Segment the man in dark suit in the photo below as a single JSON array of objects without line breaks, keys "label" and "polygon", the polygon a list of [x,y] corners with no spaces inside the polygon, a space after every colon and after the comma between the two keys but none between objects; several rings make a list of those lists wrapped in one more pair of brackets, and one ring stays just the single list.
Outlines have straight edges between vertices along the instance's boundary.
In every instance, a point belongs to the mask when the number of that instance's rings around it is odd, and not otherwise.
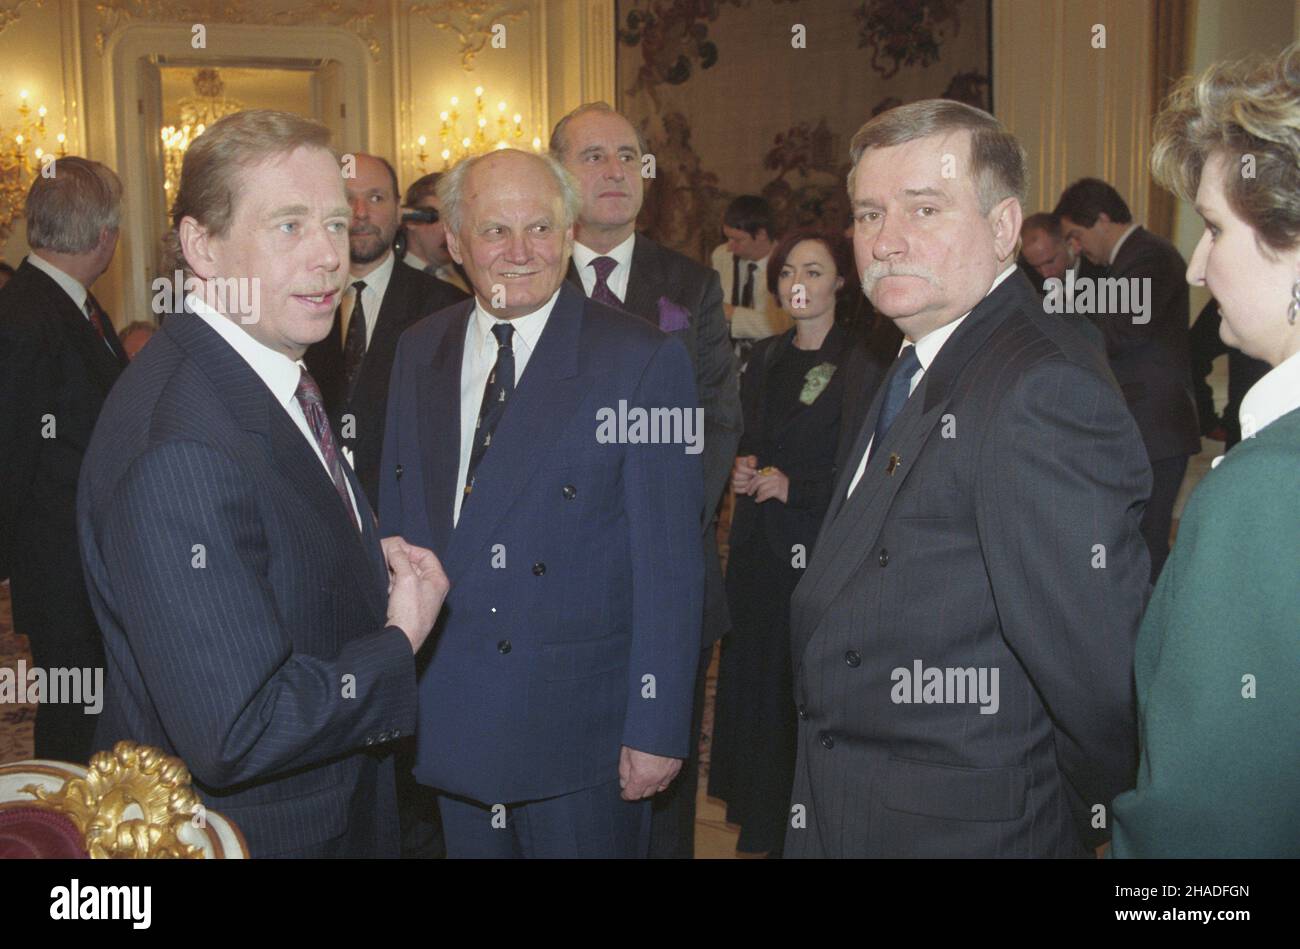
[{"label": "man in dark suit", "polygon": [[735,455],[742,427],[738,381],[718,277],[713,271],[634,232],[644,193],[641,138],[628,120],[603,102],[584,104],[560,120],[551,136],[550,151],[579,181],[583,202],[575,229],[575,241],[568,279],[589,297],[638,316],[683,341],[690,355],[704,418],[702,541],[705,569],[705,613],[695,687],[691,750],[679,779],[653,802],[650,857],[693,858],[699,734],[702,720],[706,674],[715,643],[730,627],[716,537],[716,513]]},{"label": "man in dark suit", "polygon": [[1087,856],[1104,838],[1110,798],[1128,786],[1136,764],[1131,677],[1134,638],[1147,590],[1148,559],[1137,524],[1151,478],[1140,437],[1100,353],[1057,316],[1050,316],[1014,264],[1025,175],[1023,150],[991,115],[957,102],[929,99],[885,112],[866,123],[853,139],[849,191],[855,213],[855,253],[871,303],[903,331],[905,343],[875,398],[837,484],[808,568],[792,600],[792,643],[800,745],[785,856]]},{"label": "man in dark suit", "polygon": [[453,286],[408,266],[399,266],[392,245],[400,222],[399,194],[395,173],[384,159],[361,152],[355,155],[355,176],[344,180],[351,212],[349,284],[341,300],[329,336],[309,348],[304,361],[321,388],[329,414],[373,508],[378,506],[378,479],[388,387],[397,340],[402,331],[422,317],[465,299],[466,295]]},{"label": "man in dark suit", "polygon": [[1185,260],[1171,243],[1135,224],[1124,200],[1109,183],[1084,177],[1064,190],[1054,212],[1061,218],[1064,235],[1095,267],[1108,267],[1107,280],[1121,282],[1128,290],[1129,308],[1122,313],[1098,313],[1091,318],[1102,331],[1111,368],[1143,436],[1154,475],[1153,489],[1144,514],[1142,529],[1151,554],[1151,580],[1154,584],[1168,555],[1172,513],[1190,457],[1200,451],[1200,433],[1193,394],[1189,342],[1189,299]]},{"label": "man in dark suit", "polygon": [[[299,361],[309,345],[327,334],[345,278],[347,207],[327,128],[294,115],[260,110],[236,113],[216,123],[187,151],[169,241],[189,276],[184,312],[170,317],[107,400],[84,463],[78,492],[78,528],[92,602],[104,632],[108,671],[107,698],[96,736],[99,749],[130,738],[183,758],[205,805],[228,815],[243,833],[254,856],[398,856],[398,831],[390,741],[414,731],[416,698],[414,656],[431,629],[448,585],[435,556],[393,537],[380,544],[375,519],[358,480],[340,453],[315,382]],[[237,314],[227,294],[240,286],[252,287],[252,311]]]},{"label": "man in dark suit", "polygon": [[[105,398],[128,360],[111,322],[88,289],[109,265],[117,245],[121,186],[114,172],[102,164],[77,157],[57,159],[53,176],[36,175],[29,191],[25,210],[30,254],[0,293],[0,516],[0,576],[10,576],[15,630],[29,638],[36,668],[88,670],[102,681],[103,655],[101,636],[85,589],[76,536],[76,484],[84,454]],[[35,757],[85,764],[90,752],[97,718],[90,711],[101,697],[81,696],[75,703],[66,697],[42,696],[35,723]]]},{"label": "man in dark suit", "polygon": [[381,524],[435,550],[446,564],[453,591],[422,676],[415,776],[437,790],[449,857],[644,856],[648,847],[649,797],[668,789],[689,751],[692,693],[699,650],[703,579],[700,537],[702,418],[685,347],[644,320],[587,298],[565,279],[580,199],[576,182],[553,157],[506,149],[460,163],[439,184],[450,249],[468,273],[477,297],[404,333],[395,362],[381,478]]}]

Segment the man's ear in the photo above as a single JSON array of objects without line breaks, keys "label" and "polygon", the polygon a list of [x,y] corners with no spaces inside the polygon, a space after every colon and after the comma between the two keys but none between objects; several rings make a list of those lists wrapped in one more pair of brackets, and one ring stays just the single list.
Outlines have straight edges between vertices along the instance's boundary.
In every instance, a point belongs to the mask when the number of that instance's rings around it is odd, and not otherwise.
[{"label": "man's ear", "polygon": [[1023,212],[1018,199],[1014,196],[1003,199],[990,212],[989,220],[992,227],[996,254],[999,261],[1009,260],[1016,252],[1023,221]]},{"label": "man's ear", "polygon": [[455,263],[464,266],[464,263],[459,243],[459,238],[457,233],[449,227],[445,227],[444,232],[448,251]]},{"label": "man's ear", "polygon": [[191,216],[184,216],[178,228],[178,238],[183,256],[195,276],[205,281],[215,275],[217,269],[212,244],[212,238],[207,229]]}]

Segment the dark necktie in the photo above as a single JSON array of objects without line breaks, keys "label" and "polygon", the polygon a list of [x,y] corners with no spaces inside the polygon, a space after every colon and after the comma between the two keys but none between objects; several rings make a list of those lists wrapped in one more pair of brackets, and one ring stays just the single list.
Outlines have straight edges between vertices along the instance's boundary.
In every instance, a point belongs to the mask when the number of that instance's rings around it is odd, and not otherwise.
[{"label": "dark necktie", "polygon": [[125,352],[121,351],[120,342],[111,324],[93,296],[88,293],[84,304],[85,312],[92,327],[111,352],[120,365],[125,366],[126,361]]},{"label": "dark necktie", "polygon": [[740,263],[740,258],[733,254],[733,265],[731,303],[734,307],[740,305],[741,296]]},{"label": "dark necktie", "polygon": [[87,295],[84,306],[86,314],[90,323],[100,338],[107,344],[107,339],[105,331],[103,315],[90,295]]},{"label": "dark necktie", "polygon": [[741,306],[751,308],[754,306],[754,276],[758,265],[754,262],[749,262],[747,276],[741,298]]},{"label": "dark necktie", "polygon": [[366,321],[362,298],[362,292],[366,285],[364,281],[356,281],[352,286],[355,293],[344,349],[344,393],[347,400],[351,399],[353,385],[366,352]]},{"label": "dark necktie", "polygon": [[883,442],[892,425],[903,408],[909,396],[911,379],[920,365],[915,346],[909,344],[902,351],[891,368],[886,385],[886,391],[881,410],[875,426],[871,450],[873,454]]},{"label": "dark necktie", "polygon": [[320,390],[312,376],[303,367],[295,395],[324,458],[335,487],[353,524],[360,530],[359,522],[349,493],[338,445],[336,441],[325,410]]},{"label": "dark necktie", "polygon": [[480,411],[476,425],[464,491],[467,497],[472,491],[476,470],[490,445],[495,428],[504,414],[509,396],[513,393],[515,381],[515,365],[512,345],[513,327],[508,323],[499,323],[491,328],[498,344],[497,360],[487,380]]},{"label": "dark necktie", "polygon": [[623,303],[608,285],[608,278],[618,264],[613,258],[606,256],[601,256],[593,259],[590,264],[596,272],[596,281],[590,299],[621,309]]}]

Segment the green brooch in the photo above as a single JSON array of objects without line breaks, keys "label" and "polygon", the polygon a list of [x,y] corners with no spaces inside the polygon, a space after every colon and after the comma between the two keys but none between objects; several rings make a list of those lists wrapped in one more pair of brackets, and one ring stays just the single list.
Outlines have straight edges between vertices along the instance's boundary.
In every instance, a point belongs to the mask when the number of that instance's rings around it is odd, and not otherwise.
[{"label": "green brooch", "polygon": [[806,373],[804,384],[800,393],[799,400],[803,405],[812,405],[828,384],[836,369],[835,365],[828,362],[817,365]]}]

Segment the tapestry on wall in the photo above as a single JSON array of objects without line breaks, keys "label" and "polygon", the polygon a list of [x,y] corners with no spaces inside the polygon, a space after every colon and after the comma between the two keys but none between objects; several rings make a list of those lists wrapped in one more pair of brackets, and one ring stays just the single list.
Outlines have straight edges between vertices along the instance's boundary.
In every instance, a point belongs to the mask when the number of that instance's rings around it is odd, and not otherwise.
[{"label": "tapestry on wall", "polygon": [[887,108],[924,98],[946,97],[989,109],[990,56],[988,0],[618,0],[618,107],[640,127],[655,161],[655,178],[647,191],[639,226],[652,237],[703,262],[721,239],[720,222],[727,203],[737,194],[761,194],[773,205],[779,231],[810,224],[842,231],[851,221],[845,185],[849,141],[865,120]]}]

